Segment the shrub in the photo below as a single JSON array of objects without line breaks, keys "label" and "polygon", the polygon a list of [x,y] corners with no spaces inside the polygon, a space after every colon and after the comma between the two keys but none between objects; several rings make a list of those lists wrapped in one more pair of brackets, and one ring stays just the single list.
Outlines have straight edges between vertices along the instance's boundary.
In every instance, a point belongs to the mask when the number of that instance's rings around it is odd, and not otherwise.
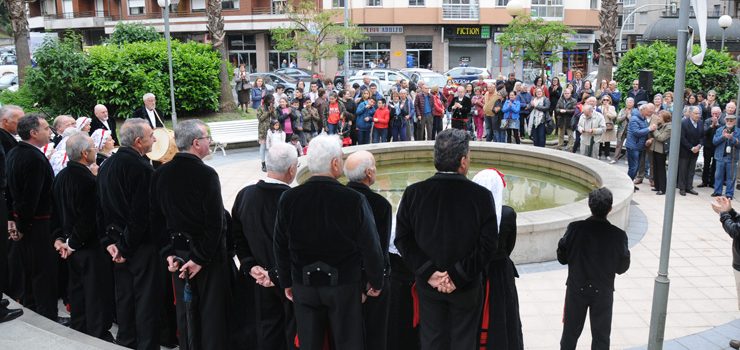
[{"label": "shrub", "polygon": [[14,92],[7,89],[0,92],[0,103],[3,105],[16,105],[22,108],[27,112],[36,112],[40,111],[36,105],[35,107],[36,100],[32,94],[27,84],[24,85]]},{"label": "shrub", "polygon": [[[639,45],[626,53],[620,61],[614,79],[619,82],[620,91],[629,91],[632,81],[638,78],[640,69],[649,69],[653,71],[653,93],[670,91],[674,89],[675,77],[676,48],[662,42],[656,42],[650,45]],[[713,89],[717,92],[719,101],[723,104],[735,98],[738,90],[738,86],[732,71],[738,68],[738,64],[726,53],[721,53],[715,50],[709,49],[706,54],[702,66],[697,66],[687,61],[686,86],[694,91],[707,91]],[[674,92],[675,96],[683,96],[683,92]],[[693,49],[698,52],[698,45]]]},{"label": "shrub", "polygon": [[156,29],[150,26],[145,26],[139,23],[128,23],[119,22],[115,27],[113,32],[107,41],[110,44],[118,45],[137,42],[153,42],[163,39],[162,35],[157,32]]}]

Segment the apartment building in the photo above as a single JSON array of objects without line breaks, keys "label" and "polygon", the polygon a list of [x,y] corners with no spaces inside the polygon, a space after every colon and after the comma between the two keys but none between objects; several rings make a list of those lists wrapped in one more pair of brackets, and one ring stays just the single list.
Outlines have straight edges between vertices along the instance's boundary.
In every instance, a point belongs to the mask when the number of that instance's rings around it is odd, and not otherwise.
[{"label": "apartment building", "polygon": [[[344,1],[348,1],[352,23],[359,25],[368,36],[368,40],[354,46],[350,52],[350,66],[355,67],[366,67],[373,61],[381,60],[390,68],[427,67],[440,71],[463,64],[488,68],[494,75],[515,69],[520,72],[537,68],[528,63],[512,67],[508,50],[496,44],[496,36],[512,20],[505,8],[509,0],[317,0],[323,9],[343,9]],[[88,44],[98,43],[111,32],[118,22],[139,22],[163,31],[162,11],[155,0],[40,0],[29,4],[29,23],[32,31],[59,31],[75,29],[82,33]],[[269,29],[289,24],[284,13],[287,3],[281,0],[223,0],[223,13],[230,59],[234,64],[245,63],[254,71],[264,71],[278,67],[283,60],[290,61],[297,57],[299,66],[308,66],[296,52],[278,52],[270,38]],[[563,62],[550,69],[555,74],[575,69],[590,70],[590,53],[594,48],[599,21],[598,16],[599,0],[521,0],[527,13],[551,21],[560,21],[577,31],[571,38],[577,45],[573,50],[562,53]],[[170,28],[173,36],[182,40],[207,41],[205,0],[180,0],[179,4],[171,7]],[[320,69],[327,75],[333,74],[343,63],[341,58],[323,61]]]}]

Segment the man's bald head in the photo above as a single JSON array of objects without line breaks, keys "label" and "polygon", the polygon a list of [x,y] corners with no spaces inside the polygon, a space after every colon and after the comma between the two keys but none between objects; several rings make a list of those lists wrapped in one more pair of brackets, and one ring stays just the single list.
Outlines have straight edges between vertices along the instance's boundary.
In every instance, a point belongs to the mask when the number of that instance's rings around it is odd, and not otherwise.
[{"label": "man's bald head", "polygon": [[344,164],[344,173],[350,181],[363,183],[369,186],[375,183],[375,161],[374,156],[370,152],[362,150],[355,152],[348,156]]},{"label": "man's bald head", "polygon": [[94,108],[94,114],[98,119],[102,121],[106,121],[108,118],[108,112],[107,107],[101,104],[97,104]]}]

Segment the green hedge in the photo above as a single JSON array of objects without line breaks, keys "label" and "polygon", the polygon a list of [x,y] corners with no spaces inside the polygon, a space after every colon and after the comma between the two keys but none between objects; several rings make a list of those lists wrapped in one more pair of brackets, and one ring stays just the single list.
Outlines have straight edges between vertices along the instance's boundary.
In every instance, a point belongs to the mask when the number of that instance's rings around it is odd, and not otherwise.
[{"label": "green hedge", "polygon": [[[673,91],[675,80],[676,48],[662,42],[656,42],[650,45],[639,45],[626,53],[620,61],[614,79],[619,82],[620,91],[628,91],[631,87],[631,82],[638,78],[640,69],[648,69],[653,71],[653,93]],[[717,92],[719,100],[723,105],[736,97],[738,89],[737,81],[732,71],[739,66],[726,52],[721,53],[715,50],[708,49],[702,65],[698,66],[687,62],[686,87],[695,92],[700,91],[706,92],[713,89]],[[683,96],[683,92],[678,93],[674,92],[675,96]],[[695,46],[693,51],[698,52],[699,48]]]}]

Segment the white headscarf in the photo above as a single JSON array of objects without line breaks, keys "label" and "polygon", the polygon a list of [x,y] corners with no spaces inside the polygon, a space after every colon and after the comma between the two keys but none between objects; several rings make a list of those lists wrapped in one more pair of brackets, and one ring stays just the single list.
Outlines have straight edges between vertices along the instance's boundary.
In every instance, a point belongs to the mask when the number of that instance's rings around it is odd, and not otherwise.
[{"label": "white headscarf", "polygon": [[76,129],[80,131],[87,125],[91,123],[91,119],[89,117],[85,117],[83,116],[76,119]]},{"label": "white headscarf", "polygon": [[493,168],[480,171],[476,174],[473,179],[474,182],[488,189],[492,193],[494,201],[497,220],[497,227],[500,227],[503,202],[503,191],[506,185],[504,179],[504,174]]}]

